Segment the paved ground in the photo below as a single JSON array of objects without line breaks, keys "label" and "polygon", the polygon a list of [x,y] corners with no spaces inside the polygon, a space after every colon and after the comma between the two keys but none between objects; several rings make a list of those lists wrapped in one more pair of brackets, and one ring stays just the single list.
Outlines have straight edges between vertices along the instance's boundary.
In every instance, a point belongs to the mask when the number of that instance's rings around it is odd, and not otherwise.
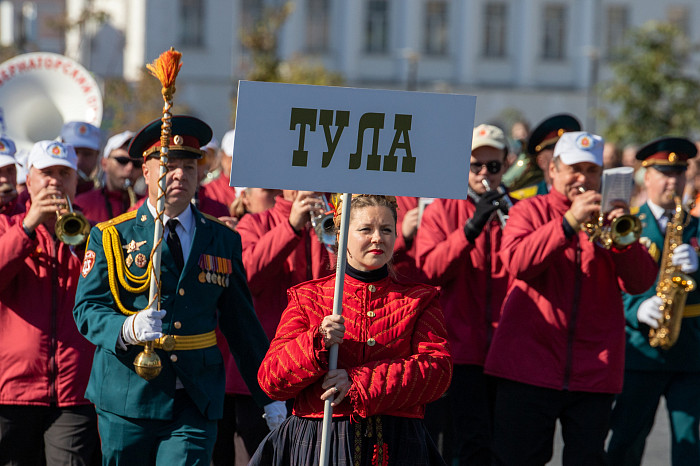
[{"label": "paved ground", "polygon": [[[658,409],[654,426],[647,440],[642,466],[662,466],[670,464],[670,448],[669,441],[670,437],[667,413],[663,399]],[[561,466],[561,456],[563,444],[558,425],[555,441],[555,446],[553,458],[548,464],[550,466]]]}]

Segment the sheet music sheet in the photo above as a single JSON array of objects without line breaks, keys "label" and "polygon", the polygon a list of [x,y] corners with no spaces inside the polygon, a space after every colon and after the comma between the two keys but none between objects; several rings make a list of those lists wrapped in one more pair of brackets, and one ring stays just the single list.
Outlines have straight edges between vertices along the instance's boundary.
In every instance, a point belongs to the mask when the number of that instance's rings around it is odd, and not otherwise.
[{"label": "sheet music sheet", "polygon": [[601,204],[602,208],[602,212],[606,213],[611,211],[613,207],[610,201],[619,200],[623,200],[629,205],[631,198],[634,182],[634,169],[631,167],[618,167],[604,170],[602,176],[602,183],[601,188],[602,200]]}]

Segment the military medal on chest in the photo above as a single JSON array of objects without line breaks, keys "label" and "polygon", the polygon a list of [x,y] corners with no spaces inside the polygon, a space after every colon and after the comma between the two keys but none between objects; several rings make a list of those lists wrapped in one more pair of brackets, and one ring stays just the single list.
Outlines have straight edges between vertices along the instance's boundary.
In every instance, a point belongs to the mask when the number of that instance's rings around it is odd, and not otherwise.
[{"label": "military medal on chest", "polygon": [[231,260],[206,254],[202,254],[199,259],[199,266],[201,270],[198,276],[199,281],[202,283],[209,283],[218,285],[222,287],[227,287],[229,283],[229,276],[232,272],[232,265]]},{"label": "military medal on chest", "polygon": [[121,246],[126,250],[127,254],[131,254],[133,252],[139,251],[140,247],[144,245],[147,241],[143,240],[145,241],[136,242],[133,238],[130,242],[125,245]]},{"label": "military medal on chest", "polygon": [[140,253],[135,256],[135,257],[134,261],[138,268],[145,268],[147,264],[147,259],[145,255],[146,254]]}]

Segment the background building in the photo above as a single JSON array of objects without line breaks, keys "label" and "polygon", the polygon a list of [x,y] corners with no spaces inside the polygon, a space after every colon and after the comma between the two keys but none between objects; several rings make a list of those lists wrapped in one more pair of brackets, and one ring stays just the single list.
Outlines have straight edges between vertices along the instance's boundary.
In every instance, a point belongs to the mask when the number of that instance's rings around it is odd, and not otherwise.
[{"label": "background building", "polygon": [[[566,111],[576,115],[592,130],[598,130],[591,108],[597,105],[593,86],[609,77],[608,60],[623,40],[625,31],[653,19],[673,21],[686,31],[694,43],[700,42],[700,30],[689,25],[700,23],[700,4],[695,0],[419,0],[295,0],[293,12],[280,31],[278,52],[282,60],[300,56],[312,57],[331,70],[341,73],[349,86],[465,93],[477,96],[477,122],[498,120],[506,113],[519,112],[533,124],[552,113]],[[99,78],[121,76],[130,81],[138,79],[144,66],[172,45],[183,54],[183,67],[178,80],[177,102],[186,106],[194,114],[211,123],[219,139],[231,125],[232,104],[239,80],[244,78],[251,65],[239,38],[243,29],[261,17],[264,7],[283,4],[280,0],[42,0],[32,1],[0,0],[0,45],[16,44],[23,51],[42,50],[63,53],[81,62]],[[59,32],[49,19],[63,15],[70,26]],[[700,70],[698,56],[690,57],[688,68]]]}]

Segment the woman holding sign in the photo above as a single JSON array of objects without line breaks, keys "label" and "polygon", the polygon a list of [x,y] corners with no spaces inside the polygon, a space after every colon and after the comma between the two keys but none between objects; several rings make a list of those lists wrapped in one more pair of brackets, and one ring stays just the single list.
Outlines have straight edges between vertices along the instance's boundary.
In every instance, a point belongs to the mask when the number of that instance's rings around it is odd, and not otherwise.
[{"label": "woman holding sign", "polygon": [[[449,385],[452,371],[452,360],[448,350],[447,335],[436,289],[426,285],[401,285],[390,276],[389,266],[396,238],[396,201],[392,196],[357,195],[352,198],[347,249],[347,259],[342,316],[332,315],[335,276],[310,281],[291,288],[288,293],[289,303],[283,315],[275,337],[258,373],[259,382],[264,391],[276,400],[295,398],[293,415],[265,438],[250,464],[297,465],[319,464],[324,400],[333,397],[333,419],[330,438],[330,464],[386,465],[391,464],[445,465],[422,424],[424,405],[440,397]],[[338,369],[328,371],[328,348],[339,343]],[[341,220],[336,214],[336,227]]]}]

